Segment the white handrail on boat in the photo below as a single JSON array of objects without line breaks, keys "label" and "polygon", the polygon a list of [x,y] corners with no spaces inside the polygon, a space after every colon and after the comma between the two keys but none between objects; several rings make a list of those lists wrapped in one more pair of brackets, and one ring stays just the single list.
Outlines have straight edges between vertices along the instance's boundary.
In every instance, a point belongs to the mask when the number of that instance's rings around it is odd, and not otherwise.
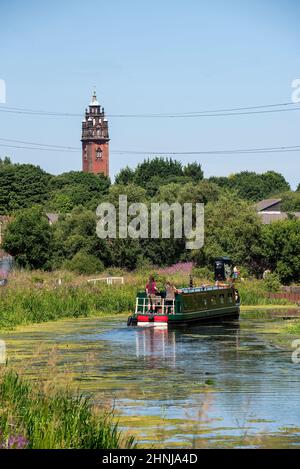
[{"label": "white handrail on boat", "polygon": [[[161,315],[175,314],[175,299],[171,300],[172,299],[158,298],[153,298],[151,299],[151,303],[154,308],[157,307],[161,308]],[[136,306],[135,310],[137,315],[139,312],[142,314],[147,314],[149,311],[150,299],[147,297],[139,298],[138,296],[136,299]],[[166,300],[170,303],[166,304]]]}]

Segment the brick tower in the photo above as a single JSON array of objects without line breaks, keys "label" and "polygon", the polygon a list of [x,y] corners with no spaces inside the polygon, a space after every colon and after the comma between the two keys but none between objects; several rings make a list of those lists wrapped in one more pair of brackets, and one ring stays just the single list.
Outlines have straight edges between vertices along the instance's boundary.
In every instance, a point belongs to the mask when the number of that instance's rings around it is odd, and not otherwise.
[{"label": "brick tower", "polygon": [[82,168],[84,172],[90,172],[96,174],[102,173],[107,176],[109,176],[109,143],[108,122],[105,116],[104,110],[97,101],[96,92],[93,93],[93,94],[91,103],[85,112],[85,118],[82,123]]}]

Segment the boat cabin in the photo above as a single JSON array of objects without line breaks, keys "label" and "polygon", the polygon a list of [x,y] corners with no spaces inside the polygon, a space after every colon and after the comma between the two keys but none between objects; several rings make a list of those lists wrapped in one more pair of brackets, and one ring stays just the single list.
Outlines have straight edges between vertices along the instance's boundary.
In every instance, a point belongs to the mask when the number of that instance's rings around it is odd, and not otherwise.
[{"label": "boat cabin", "polygon": [[226,286],[203,286],[205,287],[185,288],[181,289],[180,293],[176,293],[173,300],[166,299],[162,296],[157,296],[150,300],[145,292],[139,292],[136,299],[135,314],[149,314],[149,313],[166,315],[175,314],[181,314],[199,311],[207,311],[236,305],[236,293],[234,287]]}]

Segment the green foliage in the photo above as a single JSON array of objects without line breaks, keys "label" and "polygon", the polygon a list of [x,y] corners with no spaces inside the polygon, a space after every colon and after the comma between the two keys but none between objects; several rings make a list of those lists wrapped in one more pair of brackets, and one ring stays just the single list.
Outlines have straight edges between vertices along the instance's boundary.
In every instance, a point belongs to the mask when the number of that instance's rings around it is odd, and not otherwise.
[{"label": "green foliage", "polygon": [[133,184],[129,184],[127,185],[114,185],[110,187],[108,195],[107,200],[111,203],[118,209],[119,205],[119,195],[126,195],[128,204],[138,202],[146,202],[147,198],[146,191],[145,189],[137,185]]},{"label": "green foliage", "polygon": [[74,207],[75,206],[74,201],[71,194],[67,194],[66,192],[54,191],[55,192],[51,193],[50,198],[47,204],[48,208],[55,213],[64,214],[69,213]]},{"label": "green foliage", "polygon": [[[143,264],[162,266],[193,259],[201,266],[211,266],[216,256],[228,255],[244,270],[259,276],[267,267],[278,274],[281,282],[287,283],[299,280],[300,263],[299,258],[299,225],[291,212],[300,211],[300,188],[295,192],[290,191],[289,185],[281,174],[271,171],[261,174],[246,171],[226,177],[203,179],[203,172],[200,164],[196,162],[183,166],[179,161],[159,157],[143,161],[135,170],[125,166],[116,177],[116,184],[110,185],[109,177],[74,171],[56,176],[51,176],[35,166],[14,164],[7,158],[0,160],[0,214],[14,214],[14,219],[7,229],[3,248],[12,254],[21,267],[52,269],[64,266],[79,273],[89,273],[100,272],[104,266],[131,270]],[[115,205],[117,222],[119,218],[119,196],[126,194],[128,203],[143,202],[149,207],[152,202],[205,204],[205,243],[204,248],[192,253],[185,249],[185,239],[174,239],[171,226],[171,239],[101,239],[97,237],[95,209],[100,202],[111,202]],[[282,209],[288,212],[290,220],[273,225],[263,227],[253,208],[253,202],[276,194],[283,198]],[[61,214],[59,221],[50,227],[43,214],[46,210]],[[175,223],[174,216],[171,216],[171,225]],[[127,222],[135,216],[130,215]]]},{"label": "green foliage", "polygon": [[97,414],[93,409],[92,402],[87,398],[80,395],[73,396],[67,391],[51,391],[45,394],[28,383],[23,381],[13,371],[8,371],[0,379],[0,396],[1,412],[0,427],[1,433],[7,439],[12,435],[20,435],[26,440],[26,447],[33,449],[68,449],[72,448],[81,449],[114,449],[122,447],[131,448],[135,446],[134,438],[130,436],[124,438],[113,421],[113,412],[102,409]]},{"label": "green foliage", "polygon": [[203,172],[201,165],[198,163],[194,162],[192,163],[188,163],[183,169],[183,175],[188,177],[192,179],[195,182],[200,182],[203,178],[204,175]]},{"label": "green foliage", "polygon": [[0,162],[0,214],[10,214],[15,210],[27,208],[37,204],[42,204],[46,202],[49,196],[49,184],[51,176],[41,169],[40,167],[29,164],[12,164],[9,159]]},{"label": "green foliage", "polygon": [[48,209],[52,211],[57,211],[60,213],[67,213],[77,206],[81,205],[95,209],[98,204],[102,202],[103,198],[108,192],[110,185],[110,179],[102,174],[96,175],[89,173],[71,171],[51,178],[50,185],[50,199],[47,205]]},{"label": "green foliage", "polygon": [[153,177],[158,176],[164,180],[171,176],[183,176],[183,171],[181,163],[170,158],[165,158],[158,157],[146,160],[138,165],[135,171],[135,175],[134,180],[136,184],[147,189],[147,185]]},{"label": "green foliage", "polygon": [[276,272],[279,276],[280,281],[285,284],[294,281],[300,281],[300,220],[285,220],[263,226],[262,239],[262,249],[263,255],[267,260],[266,264],[269,269]]},{"label": "green foliage", "polygon": [[102,263],[110,266],[111,260],[110,248],[108,242],[97,237],[96,230],[96,216],[94,212],[87,210],[83,207],[77,206],[71,213],[61,217],[57,223],[53,226],[53,268],[59,268],[65,260],[71,260],[78,253],[83,252],[96,258]]},{"label": "green foliage", "polygon": [[66,260],[63,264],[63,268],[80,274],[86,274],[88,275],[102,272],[104,269],[103,263],[93,255],[83,252],[79,251],[74,255],[72,259]]},{"label": "green foliage", "polygon": [[115,184],[120,185],[134,184],[134,179],[135,171],[130,168],[127,165],[125,168],[121,169],[121,170],[117,175],[115,178]]},{"label": "green foliage", "polygon": [[280,279],[277,273],[274,272],[272,273],[267,274],[263,281],[264,286],[267,292],[270,292],[275,293],[280,291],[281,283],[280,284]]},{"label": "green foliage", "polygon": [[93,284],[85,283],[77,286],[68,284],[64,280],[61,286],[52,286],[45,282],[41,285],[33,284],[17,286],[10,284],[5,288],[0,289],[1,312],[0,321],[0,329],[11,329],[18,325],[22,325],[57,320],[65,318],[69,318],[86,317],[92,315],[127,313],[134,310],[136,293],[138,288],[136,284],[120,285]]},{"label": "green foliage", "polygon": [[281,195],[282,200],[281,205],[281,210],[285,212],[300,212],[300,190],[299,192],[295,192],[289,191],[291,192],[286,192],[282,194]]},{"label": "green foliage", "polygon": [[165,184],[177,183],[178,184],[185,184],[189,182],[197,183],[203,179],[203,172],[200,164],[195,162],[184,167],[183,168],[181,162],[168,158],[157,157],[152,159],[148,159],[139,164],[134,171],[127,167],[120,171],[115,180],[117,184],[125,185],[132,184],[142,187],[146,190],[148,196],[153,197],[160,188]]},{"label": "green foliage", "polygon": [[212,282],[214,279],[214,275],[212,269],[206,266],[202,267],[194,267],[192,271],[192,275],[194,279],[196,278],[200,280],[207,280]]},{"label": "green foliage", "polygon": [[252,205],[230,194],[219,197],[221,198],[216,202],[207,204],[205,215],[205,240],[203,249],[199,253],[195,253],[195,257],[200,265],[207,263],[212,266],[215,257],[222,256],[229,256],[237,264],[242,264],[246,266],[251,270],[255,270],[255,266],[260,259],[260,242],[262,225]]},{"label": "green foliage", "polygon": [[215,177],[210,178],[210,181],[216,183],[221,187],[236,191],[237,195],[241,198],[255,202],[269,197],[277,193],[290,190],[290,186],[282,175],[273,171],[269,171],[262,174],[258,174],[254,172],[245,171],[232,175],[227,178],[223,177],[219,178]]},{"label": "green foliage", "polygon": [[20,211],[15,218],[8,226],[5,233],[5,238],[3,246],[4,250],[12,255],[19,266],[38,269],[39,268],[45,268],[49,267],[51,258],[52,240],[52,230],[41,208],[39,207],[33,207]]},{"label": "green foliage", "polygon": [[263,281],[254,279],[249,280],[244,282],[238,282],[237,286],[241,299],[241,304],[245,306],[246,305],[263,305],[272,304],[276,305],[283,304],[288,304],[291,302],[286,299],[271,298],[267,295],[268,289],[267,291],[266,286]]},{"label": "green foliage", "polygon": [[216,201],[219,197],[221,192],[219,187],[215,184],[206,180],[202,180],[202,181],[196,184],[190,182],[185,184],[172,183],[163,185],[160,187],[154,199],[155,201],[162,202],[166,202],[170,204],[175,202],[179,202],[180,204],[189,203],[203,203],[205,204],[210,201]]}]

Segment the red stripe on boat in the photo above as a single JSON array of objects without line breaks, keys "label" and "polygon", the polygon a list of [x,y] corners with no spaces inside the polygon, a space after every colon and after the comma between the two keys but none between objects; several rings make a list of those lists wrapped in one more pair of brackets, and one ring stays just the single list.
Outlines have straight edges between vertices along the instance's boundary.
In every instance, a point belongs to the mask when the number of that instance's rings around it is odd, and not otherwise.
[{"label": "red stripe on boat", "polygon": [[168,322],[168,316],[164,315],[165,316],[154,316],[154,322]]},{"label": "red stripe on boat", "polygon": [[139,315],[137,318],[138,322],[149,322],[149,318],[150,317],[146,316]]}]

